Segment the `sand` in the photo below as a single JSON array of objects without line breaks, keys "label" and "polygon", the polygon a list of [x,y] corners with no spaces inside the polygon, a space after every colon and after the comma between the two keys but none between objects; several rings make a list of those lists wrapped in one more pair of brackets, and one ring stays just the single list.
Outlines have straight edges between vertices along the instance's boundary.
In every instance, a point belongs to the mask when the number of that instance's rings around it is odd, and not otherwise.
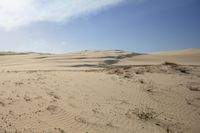
[{"label": "sand", "polygon": [[200,49],[185,49],[187,50],[167,51],[145,54],[132,53],[125,51],[116,50],[94,51],[83,51],[63,54],[31,53],[0,52],[0,133],[199,133],[200,129]]}]

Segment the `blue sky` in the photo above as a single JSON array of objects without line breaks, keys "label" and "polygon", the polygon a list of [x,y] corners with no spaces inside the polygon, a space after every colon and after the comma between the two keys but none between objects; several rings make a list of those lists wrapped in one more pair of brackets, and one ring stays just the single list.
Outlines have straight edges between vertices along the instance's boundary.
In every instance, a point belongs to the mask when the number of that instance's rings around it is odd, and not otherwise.
[{"label": "blue sky", "polygon": [[7,0],[7,2],[4,1],[0,1],[0,51],[25,51],[48,52],[64,52],[84,50],[109,49],[117,49],[140,52],[147,52],[165,50],[191,48],[200,48],[200,0],[72,0]]}]

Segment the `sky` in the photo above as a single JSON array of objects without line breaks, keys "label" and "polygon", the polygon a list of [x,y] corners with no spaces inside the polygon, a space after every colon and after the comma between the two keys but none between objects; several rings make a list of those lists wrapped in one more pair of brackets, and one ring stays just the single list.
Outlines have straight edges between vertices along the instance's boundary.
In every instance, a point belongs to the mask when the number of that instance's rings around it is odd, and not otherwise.
[{"label": "sky", "polygon": [[0,51],[23,51],[46,52],[51,52],[55,53],[88,50],[124,50],[138,52],[147,52],[191,48],[200,48],[200,0],[0,0]]}]

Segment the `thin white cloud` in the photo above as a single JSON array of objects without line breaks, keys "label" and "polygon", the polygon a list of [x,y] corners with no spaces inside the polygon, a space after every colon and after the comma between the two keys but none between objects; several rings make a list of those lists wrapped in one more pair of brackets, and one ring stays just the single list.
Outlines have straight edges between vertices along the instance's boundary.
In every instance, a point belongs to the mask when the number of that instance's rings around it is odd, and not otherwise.
[{"label": "thin white cloud", "polygon": [[97,11],[105,7],[114,5],[126,0],[0,0],[0,27],[4,28],[6,30],[11,30],[16,29],[20,27],[30,25],[31,23],[38,22],[46,21],[57,22],[66,21],[66,22],[72,19],[73,18],[79,17],[80,15],[92,13],[92,12]]}]

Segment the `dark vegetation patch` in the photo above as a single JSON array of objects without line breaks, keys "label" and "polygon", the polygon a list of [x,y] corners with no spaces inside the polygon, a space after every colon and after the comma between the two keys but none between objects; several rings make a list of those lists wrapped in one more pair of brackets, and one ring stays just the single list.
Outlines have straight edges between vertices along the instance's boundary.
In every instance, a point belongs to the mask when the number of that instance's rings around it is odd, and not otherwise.
[{"label": "dark vegetation patch", "polygon": [[[109,74],[114,74],[119,76],[123,78],[131,78],[138,75],[142,75],[146,73],[156,73],[169,74],[173,74],[188,75],[193,74],[197,76],[198,76],[199,73],[195,71],[199,70],[195,67],[200,67],[200,66],[187,66],[179,65],[175,63],[166,62],[160,65],[116,65],[112,65],[112,63],[116,63],[118,61],[110,62],[108,60],[108,63],[98,63],[100,64],[96,67],[103,68],[103,70],[101,68],[101,71],[103,71],[107,72]],[[194,87],[190,89],[192,89],[193,91],[198,90]],[[111,65],[108,65],[109,64]]]},{"label": "dark vegetation patch", "polygon": [[157,118],[160,114],[156,113],[152,108],[147,107],[143,107],[141,108],[129,109],[125,114],[127,118],[131,119],[135,118],[133,117],[136,116],[141,120],[145,121],[149,121]]},{"label": "dark vegetation patch", "polygon": [[97,67],[99,65],[87,64],[81,64],[79,65],[73,65],[68,67]]},{"label": "dark vegetation patch", "polygon": [[180,72],[180,73],[189,74],[190,74],[189,68],[188,70],[186,67],[177,67],[174,69]]},{"label": "dark vegetation patch", "polygon": [[36,57],[33,59],[44,59],[49,57],[46,56],[42,56],[40,57]]},{"label": "dark vegetation patch", "polygon": [[176,63],[170,62],[164,62],[162,65],[170,66],[171,68],[172,69],[181,73],[188,74],[190,74],[189,69],[187,69],[187,68],[180,65]]},{"label": "dark vegetation patch", "polygon": [[14,55],[25,55],[35,53],[33,52],[18,52],[20,53],[14,52],[0,52],[0,56]]},{"label": "dark vegetation patch", "polygon": [[141,107],[143,108],[129,109],[125,114],[125,116],[130,119],[135,119],[134,115],[135,116],[138,118],[142,121],[152,123],[150,124],[158,126],[162,128],[167,132],[165,133],[170,133],[179,132],[181,133],[183,131],[180,125],[182,124],[178,123],[175,123],[173,122],[169,119],[165,118],[161,118],[160,116],[162,113],[163,112],[159,113],[155,112],[152,108],[146,107]]},{"label": "dark vegetation patch", "polygon": [[171,67],[177,67],[178,65],[178,64],[171,62],[165,62],[161,65],[173,66]]},{"label": "dark vegetation patch", "polygon": [[138,53],[130,53],[128,54],[120,55],[115,58],[119,59],[130,58],[135,56],[142,55]]},{"label": "dark vegetation patch", "polygon": [[[130,53],[128,54],[123,54],[116,56],[112,55],[106,56],[92,57],[80,57],[82,56],[78,57],[70,57],[72,58],[68,57],[64,58],[59,58],[61,59],[64,60],[62,59],[69,60],[76,59],[74,60],[78,59],[76,60],[89,59],[105,59],[116,60],[120,59],[129,58],[135,56],[140,55],[142,54],[134,53]],[[60,60],[58,58],[54,59],[54,58],[48,60]]]},{"label": "dark vegetation patch", "polygon": [[104,61],[99,63],[100,67],[102,65],[111,65],[115,64],[119,62],[119,60],[106,60]]}]

